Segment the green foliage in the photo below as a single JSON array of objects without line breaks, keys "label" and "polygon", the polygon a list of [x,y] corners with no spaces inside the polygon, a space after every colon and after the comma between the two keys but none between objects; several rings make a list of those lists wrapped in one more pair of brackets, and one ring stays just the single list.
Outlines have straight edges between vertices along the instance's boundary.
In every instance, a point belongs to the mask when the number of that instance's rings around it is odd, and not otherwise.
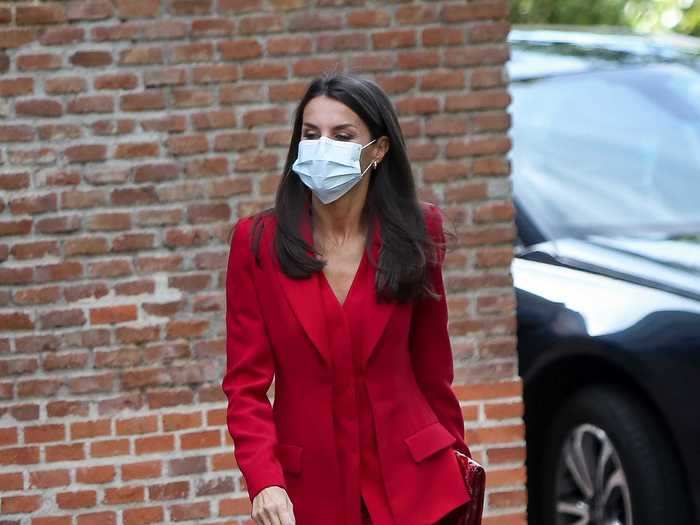
[{"label": "green foliage", "polygon": [[642,31],[672,31],[700,36],[700,0],[512,0],[511,15],[511,22],[526,24],[605,25],[616,26],[625,26]]},{"label": "green foliage", "polygon": [[686,10],[682,19],[677,28],[679,31],[696,36],[700,36],[700,2],[696,1]]}]

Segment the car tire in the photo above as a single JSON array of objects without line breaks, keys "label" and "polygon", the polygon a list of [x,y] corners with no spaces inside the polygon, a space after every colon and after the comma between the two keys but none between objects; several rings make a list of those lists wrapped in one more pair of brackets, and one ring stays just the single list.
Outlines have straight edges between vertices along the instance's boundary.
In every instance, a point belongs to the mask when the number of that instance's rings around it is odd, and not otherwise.
[{"label": "car tire", "polygon": [[595,386],[583,389],[566,401],[556,413],[543,454],[542,495],[543,525],[572,525],[578,523],[596,525],[615,523],[622,525],[692,525],[682,470],[667,436],[662,433],[654,415],[636,398],[620,388],[609,386]]}]

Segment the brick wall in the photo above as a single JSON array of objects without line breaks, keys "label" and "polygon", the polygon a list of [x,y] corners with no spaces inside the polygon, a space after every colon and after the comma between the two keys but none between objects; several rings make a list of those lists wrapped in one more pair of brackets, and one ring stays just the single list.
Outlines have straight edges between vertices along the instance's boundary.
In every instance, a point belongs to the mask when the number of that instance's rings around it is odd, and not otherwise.
[{"label": "brick wall", "polygon": [[516,373],[514,301],[509,270],[514,232],[509,181],[508,96],[503,64],[507,59],[508,5],[506,0],[407,3],[321,0],[311,9],[304,0],[89,0],[60,2],[0,1],[0,524],[133,524],[188,521],[210,524],[247,522],[249,508],[243,480],[235,466],[220,383],[224,367],[223,281],[230,229],[236,218],[270,205],[286,152],[293,108],[312,76],[334,67],[374,78],[393,96],[424,198],[442,206],[455,221],[459,243],[449,254],[446,269],[456,369],[455,389],[463,403],[469,444],[489,469],[488,525],[524,523],[525,480],[521,385]]}]

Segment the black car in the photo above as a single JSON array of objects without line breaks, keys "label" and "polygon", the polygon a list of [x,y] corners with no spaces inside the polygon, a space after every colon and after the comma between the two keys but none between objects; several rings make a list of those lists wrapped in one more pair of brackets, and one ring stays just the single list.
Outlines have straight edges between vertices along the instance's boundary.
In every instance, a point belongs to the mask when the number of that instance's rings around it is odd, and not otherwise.
[{"label": "black car", "polygon": [[700,39],[667,39],[623,33],[516,27],[509,34],[511,57],[509,64],[512,128],[510,157],[518,239],[512,268],[517,300],[519,366],[524,385],[530,523],[546,525],[683,525],[700,523]]}]

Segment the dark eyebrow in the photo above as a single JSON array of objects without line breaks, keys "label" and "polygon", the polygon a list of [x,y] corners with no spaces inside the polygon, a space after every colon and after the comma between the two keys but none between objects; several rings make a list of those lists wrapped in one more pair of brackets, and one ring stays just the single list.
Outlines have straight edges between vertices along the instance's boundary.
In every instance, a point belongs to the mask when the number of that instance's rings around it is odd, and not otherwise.
[{"label": "dark eyebrow", "polygon": [[[337,130],[347,128],[355,128],[354,124],[348,123],[343,123],[345,124],[341,124],[334,127],[333,130]],[[313,124],[309,123],[305,123],[302,125],[311,128],[318,129],[318,127]]]}]

